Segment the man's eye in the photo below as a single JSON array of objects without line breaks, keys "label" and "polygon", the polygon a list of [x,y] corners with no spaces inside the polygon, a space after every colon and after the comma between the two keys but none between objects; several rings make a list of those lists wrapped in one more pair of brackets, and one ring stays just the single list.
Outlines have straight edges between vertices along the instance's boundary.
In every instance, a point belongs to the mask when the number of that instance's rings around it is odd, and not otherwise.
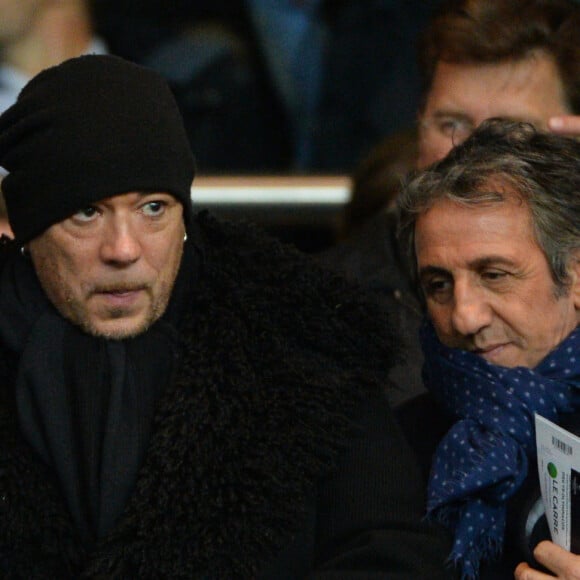
[{"label": "man's eye", "polygon": [[439,292],[446,289],[449,285],[447,281],[441,280],[432,280],[425,284],[425,290],[430,293],[434,293]]},{"label": "man's eye", "polygon": [[148,216],[156,216],[160,215],[164,212],[166,204],[162,201],[151,201],[144,204],[143,208],[143,212]]},{"label": "man's eye", "polygon": [[73,216],[74,220],[85,222],[92,221],[98,213],[98,209],[93,206],[89,206],[76,212]]},{"label": "man's eye", "polygon": [[464,140],[473,132],[474,128],[472,124],[468,120],[459,118],[450,117],[448,118],[444,118],[439,121],[438,126],[440,132],[447,137],[451,139],[456,143],[462,142]]},{"label": "man's eye", "polygon": [[452,285],[450,281],[442,279],[432,279],[422,283],[423,291],[426,297],[434,300],[440,302],[444,301],[452,293]]},{"label": "man's eye", "polygon": [[485,271],[481,274],[484,279],[492,282],[502,280],[508,275],[507,272],[501,271],[489,270],[491,271]]},{"label": "man's eye", "polygon": [[438,125],[440,132],[449,137],[452,137],[457,125],[456,121],[452,119],[442,119]]}]

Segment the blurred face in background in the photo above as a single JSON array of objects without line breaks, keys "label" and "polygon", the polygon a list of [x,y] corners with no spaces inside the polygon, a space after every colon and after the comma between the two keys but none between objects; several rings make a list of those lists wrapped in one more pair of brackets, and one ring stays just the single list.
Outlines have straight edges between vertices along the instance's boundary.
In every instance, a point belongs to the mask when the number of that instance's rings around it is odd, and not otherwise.
[{"label": "blurred face in background", "polygon": [[566,103],[563,86],[557,67],[551,58],[543,53],[536,53],[523,60],[507,61],[496,64],[460,64],[440,61],[436,68],[431,87],[419,119],[419,148],[418,167],[423,168],[445,157],[453,146],[465,140],[480,123],[489,118],[500,117],[533,123],[537,128],[545,130],[550,116],[572,113]]},{"label": "blurred face in background", "polygon": [[37,13],[46,2],[48,0],[0,0],[0,46],[4,46],[12,43],[22,38],[27,32],[35,19]]}]

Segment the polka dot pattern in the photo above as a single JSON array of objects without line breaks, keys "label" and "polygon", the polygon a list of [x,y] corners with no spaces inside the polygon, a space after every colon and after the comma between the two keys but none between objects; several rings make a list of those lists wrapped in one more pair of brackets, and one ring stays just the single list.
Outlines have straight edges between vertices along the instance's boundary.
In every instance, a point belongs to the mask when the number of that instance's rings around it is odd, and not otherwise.
[{"label": "polka dot pattern", "polygon": [[480,561],[494,558],[501,550],[505,528],[506,502],[518,489],[527,475],[529,461],[535,462],[534,413],[556,421],[559,413],[572,411],[580,401],[580,357],[575,356],[580,350],[580,329],[576,330],[534,369],[521,367],[507,368],[493,365],[473,353],[446,347],[439,342],[430,323],[425,322],[421,330],[421,338],[425,359],[423,374],[426,386],[450,413],[458,419],[440,443],[433,459],[429,484],[427,511],[429,517],[438,520],[454,530],[455,538],[451,558],[461,569],[463,579],[477,579]]}]

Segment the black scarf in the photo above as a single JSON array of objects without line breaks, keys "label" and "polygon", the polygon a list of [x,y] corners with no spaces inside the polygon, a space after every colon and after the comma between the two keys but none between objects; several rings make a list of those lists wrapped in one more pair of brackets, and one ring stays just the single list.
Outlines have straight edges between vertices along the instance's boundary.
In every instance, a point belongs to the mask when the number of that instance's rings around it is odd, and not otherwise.
[{"label": "black scarf", "polygon": [[86,547],[111,530],[120,515],[133,488],[148,444],[155,408],[161,389],[175,370],[180,348],[178,329],[190,291],[190,284],[198,261],[194,245],[191,241],[186,244],[181,266],[167,311],[151,328],[137,337],[125,340],[110,340],[90,336],[63,318],[46,298],[29,259],[15,251],[7,260],[0,279],[0,338],[18,357],[15,398],[19,425],[24,436],[41,458],[55,472],[73,520]]}]

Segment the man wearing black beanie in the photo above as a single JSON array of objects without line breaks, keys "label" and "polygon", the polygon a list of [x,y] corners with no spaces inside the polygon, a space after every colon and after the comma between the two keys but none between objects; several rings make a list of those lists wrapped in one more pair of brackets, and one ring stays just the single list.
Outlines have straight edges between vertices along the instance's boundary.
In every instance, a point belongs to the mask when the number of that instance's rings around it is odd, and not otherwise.
[{"label": "man wearing black beanie", "polygon": [[0,243],[0,577],[15,579],[137,578],[238,579],[358,578],[407,579],[447,577],[443,563],[448,539],[420,521],[423,495],[419,473],[383,399],[389,371],[397,355],[392,321],[378,315],[342,280],[315,267],[309,259],[246,226],[223,223],[192,210],[189,192],[195,167],[177,107],[164,81],[152,72],[112,56],[84,56],[43,71],[23,89],[16,104],[0,117],[0,164],[9,172],[2,184],[14,238]]}]

